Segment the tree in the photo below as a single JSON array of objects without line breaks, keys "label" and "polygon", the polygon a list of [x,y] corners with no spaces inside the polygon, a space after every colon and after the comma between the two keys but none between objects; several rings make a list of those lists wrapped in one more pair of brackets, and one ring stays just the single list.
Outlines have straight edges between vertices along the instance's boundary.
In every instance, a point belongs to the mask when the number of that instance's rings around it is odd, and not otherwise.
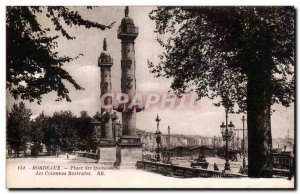
[{"label": "tree", "polygon": [[77,129],[76,127],[78,137],[79,139],[79,144],[78,146],[79,150],[87,150],[85,151],[95,150],[97,142],[96,141],[96,136],[94,128],[92,124],[92,118],[88,115],[87,111],[81,111],[81,115],[78,119],[77,117]]},{"label": "tree", "polygon": [[60,146],[63,151],[65,151],[69,152],[75,150],[78,146],[78,137],[76,129],[77,119],[74,114],[70,111],[61,111],[59,112],[55,112],[52,117],[51,120],[51,125],[55,130],[59,136],[60,140]]},{"label": "tree", "polygon": [[36,122],[32,122],[30,131],[29,132],[29,141],[32,143],[31,148],[31,155],[34,156],[38,156],[39,152],[43,151],[42,150],[42,141],[43,135],[41,130],[37,124]]},{"label": "tree", "polygon": [[[76,26],[82,26],[86,28],[95,28],[103,30],[110,29],[114,23],[108,25],[104,25],[88,20],[82,18],[78,11],[73,11],[67,7],[61,6],[35,7],[15,6],[8,6],[6,10],[6,50],[7,56],[6,87],[15,99],[20,98],[31,102],[35,100],[40,103],[43,95],[53,91],[57,94],[59,100],[65,99],[70,102],[69,91],[65,86],[65,82],[69,82],[77,90],[83,89],[72,77],[67,71],[63,69],[63,65],[79,57],[60,56],[55,50],[58,46],[57,38],[61,35],[69,40],[75,39],[75,37],[70,35],[65,28],[65,26],[69,27]],[[53,24],[54,30],[41,26],[37,18],[38,14],[48,18]],[[55,36],[53,32],[58,31]]]},{"label": "tree", "polygon": [[42,122],[42,126],[43,136],[42,141],[45,145],[48,153],[50,155],[56,154],[58,150],[58,148],[61,144],[60,145],[60,140],[61,140],[59,132],[55,123],[53,122],[51,117],[44,115],[39,115],[41,116],[40,118]]},{"label": "tree", "polygon": [[30,137],[30,141],[32,144],[31,151],[31,155],[36,156],[41,152],[43,147],[42,146],[44,136],[45,126],[46,128],[48,124],[48,120],[43,111],[33,122],[32,120],[30,131],[29,129]]},{"label": "tree", "polygon": [[31,110],[26,108],[24,103],[20,102],[19,104],[14,104],[12,108],[11,112],[8,113],[7,122],[7,141],[10,146],[14,151],[17,157],[19,155],[20,151],[26,151],[26,144],[29,140],[29,130],[31,126],[30,119],[30,118],[32,114]]},{"label": "tree", "polygon": [[271,104],[280,103],[284,106],[289,106],[291,102],[294,102],[295,88],[294,68],[295,62],[295,11],[293,7],[160,7],[150,13],[149,17],[157,23],[155,32],[159,35],[158,40],[160,44],[165,50],[160,56],[160,63],[155,65],[149,61],[150,72],[158,76],[173,78],[171,88],[178,94],[189,92],[193,88],[200,98],[207,97],[213,99],[226,96],[232,104],[238,104],[239,112],[247,112],[248,137],[249,141],[249,177],[272,177],[272,161],[271,150],[272,146],[271,125]]}]

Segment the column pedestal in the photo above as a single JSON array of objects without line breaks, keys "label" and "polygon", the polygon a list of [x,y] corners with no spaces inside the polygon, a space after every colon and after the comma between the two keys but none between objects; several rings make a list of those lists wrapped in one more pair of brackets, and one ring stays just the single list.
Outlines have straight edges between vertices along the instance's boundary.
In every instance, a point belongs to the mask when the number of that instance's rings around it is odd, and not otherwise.
[{"label": "column pedestal", "polygon": [[98,163],[99,164],[104,167],[113,167],[115,162],[116,162],[117,150],[116,145],[113,140],[109,139],[102,139],[98,147],[98,154],[99,158]]},{"label": "column pedestal", "polygon": [[141,161],[142,159],[142,143],[141,143],[139,138],[134,136],[122,136],[119,143],[118,144],[117,156],[120,162],[120,168],[136,168],[136,165],[137,161]]}]

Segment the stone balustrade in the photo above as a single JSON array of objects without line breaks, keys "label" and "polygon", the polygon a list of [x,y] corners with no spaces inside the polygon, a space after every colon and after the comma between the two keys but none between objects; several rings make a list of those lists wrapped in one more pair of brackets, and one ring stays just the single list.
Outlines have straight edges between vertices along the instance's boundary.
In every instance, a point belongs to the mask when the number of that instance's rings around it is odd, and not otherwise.
[{"label": "stone balustrade", "polygon": [[185,178],[198,177],[213,177],[211,178],[218,177],[230,177],[235,178],[242,177],[246,177],[246,176],[239,174],[230,174],[232,173],[227,174],[223,174],[222,172],[204,169],[198,168],[185,167],[176,165],[162,163],[162,162],[142,161],[138,161],[136,165],[138,170],[139,169],[143,169],[144,170],[162,174],[163,175],[168,176]]}]

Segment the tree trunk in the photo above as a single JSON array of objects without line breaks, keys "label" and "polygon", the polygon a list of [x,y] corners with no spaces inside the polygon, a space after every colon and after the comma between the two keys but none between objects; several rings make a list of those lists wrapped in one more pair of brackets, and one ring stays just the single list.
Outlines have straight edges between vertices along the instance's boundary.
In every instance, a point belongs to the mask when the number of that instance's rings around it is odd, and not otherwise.
[{"label": "tree trunk", "polygon": [[272,94],[271,85],[271,74],[270,63],[266,63],[264,60],[263,63],[261,63],[251,70],[248,75],[247,92],[247,115],[248,137],[248,144],[249,142],[248,151],[248,173],[249,177],[263,177],[265,178],[272,177],[272,146],[271,123],[271,98]]}]

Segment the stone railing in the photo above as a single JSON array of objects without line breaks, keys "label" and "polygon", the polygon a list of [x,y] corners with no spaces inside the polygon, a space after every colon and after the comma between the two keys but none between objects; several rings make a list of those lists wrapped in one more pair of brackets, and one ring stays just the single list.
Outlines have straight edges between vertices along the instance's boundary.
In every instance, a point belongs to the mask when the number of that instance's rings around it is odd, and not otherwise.
[{"label": "stone railing", "polygon": [[162,175],[176,177],[188,178],[193,177],[230,177],[234,178],[241,177],[245,177],[244,175],[236,174],[223,174],[222,172],[204,169],[198,168],[185,167],[176,165],[161,163],[162,162],[142,161],[138,161],[137,164],[137,169],[142,169],[144,170],[162,174]]}]

